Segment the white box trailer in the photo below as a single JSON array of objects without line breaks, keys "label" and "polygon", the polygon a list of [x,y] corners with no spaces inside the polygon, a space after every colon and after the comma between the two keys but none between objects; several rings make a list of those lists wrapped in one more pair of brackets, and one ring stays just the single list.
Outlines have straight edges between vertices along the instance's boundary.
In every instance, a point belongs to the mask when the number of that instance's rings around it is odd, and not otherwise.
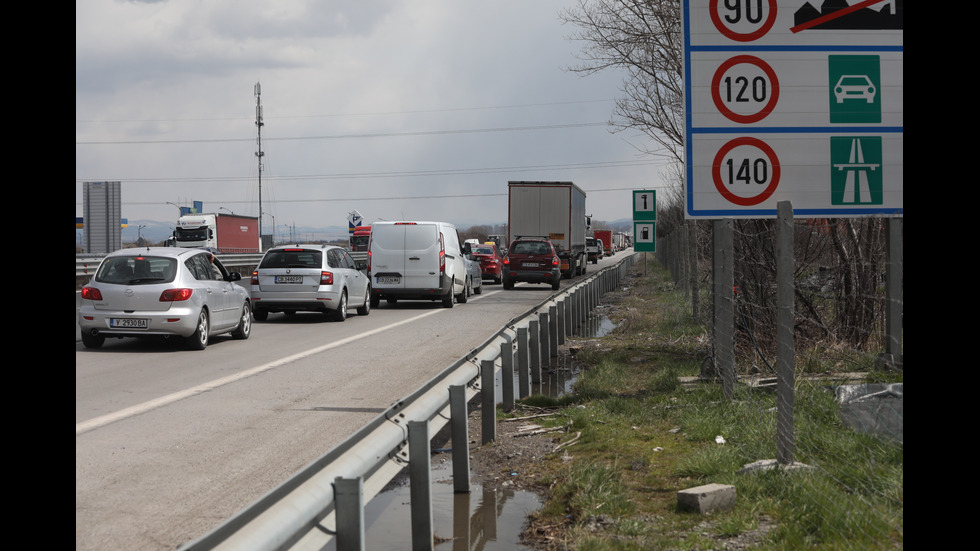
[{"label": "white box trailer", "polygon": [[585,245],[590,222],[586,213],[586,193],[571,182],[509,181],[508,234],[507,247],[520,236],[546,237],[552,242],[562,263],[562,272],[566,279],[585,273],[587,264]]}]

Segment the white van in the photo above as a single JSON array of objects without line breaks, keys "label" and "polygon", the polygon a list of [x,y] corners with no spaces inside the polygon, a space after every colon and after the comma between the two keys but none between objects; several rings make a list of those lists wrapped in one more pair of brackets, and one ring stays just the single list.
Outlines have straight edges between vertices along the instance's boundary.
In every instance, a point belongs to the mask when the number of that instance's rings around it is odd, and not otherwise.
[{"label": "white van", "polygon": [[412,300],[441,300],[444,307],[451,308],[456,301],[466,302],[466,268],[456,227],[450,223],[425,221],[407,221],[397,222],[386,221],[373,223],[368,252],[368,272],[371,282],[371,306],[377,306],[383,298],[392,304],[401,299]]}]

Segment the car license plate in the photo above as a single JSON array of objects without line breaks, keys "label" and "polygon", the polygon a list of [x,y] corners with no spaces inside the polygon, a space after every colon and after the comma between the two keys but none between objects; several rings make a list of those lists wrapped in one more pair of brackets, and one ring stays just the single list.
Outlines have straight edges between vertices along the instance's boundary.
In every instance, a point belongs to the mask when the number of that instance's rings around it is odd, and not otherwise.
[{"label": "car license plate", "polygon": [[291,276],[275,276],[275,284],[291,284],[302,283],[304,277],[302,276],[289,275]]},{"label": "car license plate", "polygon": [[378,284],[385,284],[389,285],[394,284],[400,284],[400,277],[386,276],[379,276],[375,279]]},{"label": "car license plate", "polygon": [[540,264],[536,262],[524,262],[522,267],[531,268],[535,268],[540,266]]},{"label": "car license plate", "polygon": [[115,328],[145,329],[148,327],[148,319],[142,318],[110,318],[110,327]]}]

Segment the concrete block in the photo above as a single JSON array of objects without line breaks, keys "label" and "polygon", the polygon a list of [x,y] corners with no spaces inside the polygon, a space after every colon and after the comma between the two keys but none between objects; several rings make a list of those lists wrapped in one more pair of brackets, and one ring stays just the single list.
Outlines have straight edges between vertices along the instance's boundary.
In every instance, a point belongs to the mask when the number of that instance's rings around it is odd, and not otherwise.
[{"label": "concrete block", "polygon": [[680,491],[677,495],[678,509],[682,511],[698,512],[704,514],[719,510],[730,510],[735,506],[736,492],[735,485],[708,484]]}]

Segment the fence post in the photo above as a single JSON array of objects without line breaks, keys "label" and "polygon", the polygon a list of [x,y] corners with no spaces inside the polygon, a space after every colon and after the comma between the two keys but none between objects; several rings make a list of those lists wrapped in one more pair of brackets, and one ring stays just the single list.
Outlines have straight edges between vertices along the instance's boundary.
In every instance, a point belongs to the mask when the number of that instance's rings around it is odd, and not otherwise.
[{"label": "fence post", "polygon": [[449,387],[450,401],[451,433],[452,451],[452,467],[454,487],[454,493],[466,493],[470,492],[468,415],[466,395],[466,387],[462,385],[453,385]]},{"label": "fence post", "polygon": [[886,327],[886,353],[891,355],[895,365],[890,365],[891,368],[898,367],[903,369],[903,284],[902,280],[903,262],[903,218],[891,218],[886,220],[886,307],[885,311]]},{"label": "fence post", "polygon": [[792,204],[788,201],[779,201],[777,205],[776,255],[777,334],[777,459],[780,464],[787,465],[792,464],[794,460],[795,443],[793,428],[795,398],[794,394],[795,362],[794,330],[795,322],[794,261],[794,233]]},{"label": "fence post", "polygon": [[567,311],[568,303],[567,296],[563,299],[558,299],[555,306],[556,312],[556,344],[559,345],[564,344],[566,334],[568,319]]},{"label": "fence post", "polygon": [[481,378],[481,409],[482,443],[485,444],[495,441],[496,424],[495,421],[495,360],[482,360],[480,372]]},{"label": "fence post", "polygon": [[412,546],[413,550],[431,550],[434,546],[431,493],[430,439],[427,421],[409,421],[408,426],[409,451],[410,495]]},{"label": "fence post", "polygon": [[733,285],[734,281],[733,258],[733,228],[731,219],[713,221],[713,273],[714,285],[713,294],[714,316],[713,322],[714,348],[714,364],[716,372],[721,378],[725,397],[730,399],[733,395],[735,374]]},{"label": "fence post", "polygon": [[541,380],[540,330],[539,327],[539,321],[531,319],[528,323],[529,345],[530,372],[531,378],[531,382],[535,384],[539,384]]},{"label": "fence post", "polygon": [[546,365],[550,365],[550,350],[551,332],[548,313],[543,312],[539,314],[540,337],[541,359],[542,367]]},{"label": "fence post", "polygon": [[517,327],[517,355],[518,385],[519,387],[518,396],[523,399],[530,395],[529,372],[529,356],[528,352],[529,344],[527,327]]},{"label": "fence post", "polygon": [[338,551],[365,551],[364,534],[363,483],[361,478],[350,478],[336,477],[334,483],[334,495],[336,514],[337,546]]},{"label": "fence post", "polygon": [[500,351],[502,371],[502,407],[504,411],[512,411],[514,407],[514,354],[512,340],[506,335],[504,335],[505,342],[501,343],[500,347]]},{"label": "fence post", "polygon": [[558,321],[558,308],[556,303],[548,306],[548,315],[550,323],[551,323],[549,333],[549,357],[553,358],[558,356],[560,327]]}]

